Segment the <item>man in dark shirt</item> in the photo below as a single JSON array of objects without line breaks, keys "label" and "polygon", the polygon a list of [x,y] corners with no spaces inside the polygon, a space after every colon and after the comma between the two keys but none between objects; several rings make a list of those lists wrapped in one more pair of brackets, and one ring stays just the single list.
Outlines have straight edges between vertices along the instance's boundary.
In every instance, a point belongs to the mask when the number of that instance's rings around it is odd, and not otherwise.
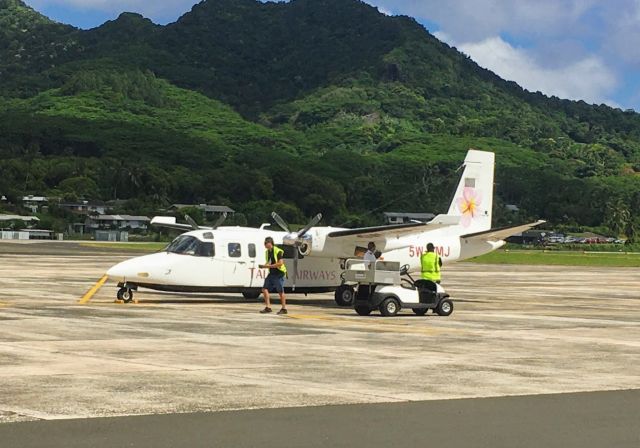
[{"label": "man in dark shirt", "polygon": [[265,301],[265,308],[259,312],[264,314],[273,312],[270,306],[270,291],[276,291],[279,295],[281,303],[281,309],[277,314],[287,314],[286,303],[286,299],[284,293],[284,286],[287,270],[283,260],[284,256],[284,251],[276,246],[274,244],[273,238],[267,237],[264,243],[265,249],[265,256],[266,264],[259,265],[260,268],[269,268],[269,273],[265,280],[262,291]]}]

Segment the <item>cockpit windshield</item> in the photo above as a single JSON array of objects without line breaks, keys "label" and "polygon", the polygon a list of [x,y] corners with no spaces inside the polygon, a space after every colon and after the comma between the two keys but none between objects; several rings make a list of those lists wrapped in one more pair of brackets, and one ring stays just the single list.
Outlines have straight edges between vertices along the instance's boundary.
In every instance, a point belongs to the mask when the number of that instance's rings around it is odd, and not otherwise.
[{"label": "cockpit windshield", "polygon": [[171,253],[195,256],[204,257],[213,257],[215,254],[215,250],[213,242],[203,242],[193,236],[183,235],[178,237],[166,247],[165,251]]}]

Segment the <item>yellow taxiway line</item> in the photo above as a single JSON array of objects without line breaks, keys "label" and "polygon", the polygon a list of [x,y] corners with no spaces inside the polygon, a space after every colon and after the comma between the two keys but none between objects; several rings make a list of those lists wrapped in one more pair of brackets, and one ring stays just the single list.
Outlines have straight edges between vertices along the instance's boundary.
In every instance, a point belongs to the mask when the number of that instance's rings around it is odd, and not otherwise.
[{"label": "yellow taxiway line", "polygon": [[87,304],[91,299],[98,291],[104,284],[107,280],[109,276],[105,275],[97,281],[95,285],[86,292],[79,301],[79,304]]}]

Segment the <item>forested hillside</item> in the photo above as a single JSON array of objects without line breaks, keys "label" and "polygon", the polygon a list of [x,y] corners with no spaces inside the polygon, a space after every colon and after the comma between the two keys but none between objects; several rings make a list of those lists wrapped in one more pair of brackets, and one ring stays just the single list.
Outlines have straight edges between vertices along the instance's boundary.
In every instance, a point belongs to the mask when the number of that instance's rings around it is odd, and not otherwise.
[{"label": "forested hillside", "polygon": [[[116,20],[86,31],[53,22],[16,0],[0,0],[0,194],[14,200],[25,193],[71,198],[128,200],[124,208],[146,214],[172,203],[225,203],[240,211],[237,222],[255,224],[265,221],[273,208],[295,223],[321,210],[327,223],[356,225],[379,222],[379,209],[444,212],[456,179],[455,171],[469,147],[497,152],[495,225],[540,217],[565,226],[608,226],[612,233],[633,236],[640,212],[640,114],[530,93],[480,67],[464,55],[436,39],[410,17],[388,17],[358,0],[294,0],[288,3],[263,3],[253,0],[206,0],[174,23],[161,27],[136,14],[123,14]],[[520,206],[518,215],[503,210],[506,203]]]}]

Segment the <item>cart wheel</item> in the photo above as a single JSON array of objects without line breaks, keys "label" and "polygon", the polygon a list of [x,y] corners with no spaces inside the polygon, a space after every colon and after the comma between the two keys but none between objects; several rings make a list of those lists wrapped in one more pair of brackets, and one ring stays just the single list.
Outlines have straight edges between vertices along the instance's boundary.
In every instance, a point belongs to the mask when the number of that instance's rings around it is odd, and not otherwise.
[{"label": "cart wheel", "polygon": [[258,299],[261,293],[260,292],[256,292],[250,291],[248,292],[242,292],[243,297],[248,300],[253,300]]},{"label": "cart wheel", "polygon": [[348,307],[353,306],[355,296],[355,292],[353,286],[344,285],[340,285],[335,292],[335,300],[338,305],[342,307]]},{"label": "cart wheel", "polygon": [[117,293],[117,299],[122,300],[126,303],[131,303],[133,300],[133,292],[131,289],[125,288],[120,288]]},{"label": "cart wheel", "polygon": [[419,316],[423,316],[428,312],[428,308],[414,308],[412,309],[415,314]]},{"label": "cart wheel", "polygon": [[441,301],[440,302],[435,310],[438,315],[443,316],[448,316],[453,312],[454,306],[452,301],[448,299],[445,299]]},{"label": "cart wheel", "polygon": [[393,297],[388,297],[381,303],[380,307],[380,311],[382,315],[388,317],[397,315],[400,309],[400,305],[397,299]]},{"label": "cart wheel", "polygon": [[368,306],[355,306],[355,310],[358,315],[362,316],[366,316],[370,315],[371,311],[372,311],[370,307]]}]

